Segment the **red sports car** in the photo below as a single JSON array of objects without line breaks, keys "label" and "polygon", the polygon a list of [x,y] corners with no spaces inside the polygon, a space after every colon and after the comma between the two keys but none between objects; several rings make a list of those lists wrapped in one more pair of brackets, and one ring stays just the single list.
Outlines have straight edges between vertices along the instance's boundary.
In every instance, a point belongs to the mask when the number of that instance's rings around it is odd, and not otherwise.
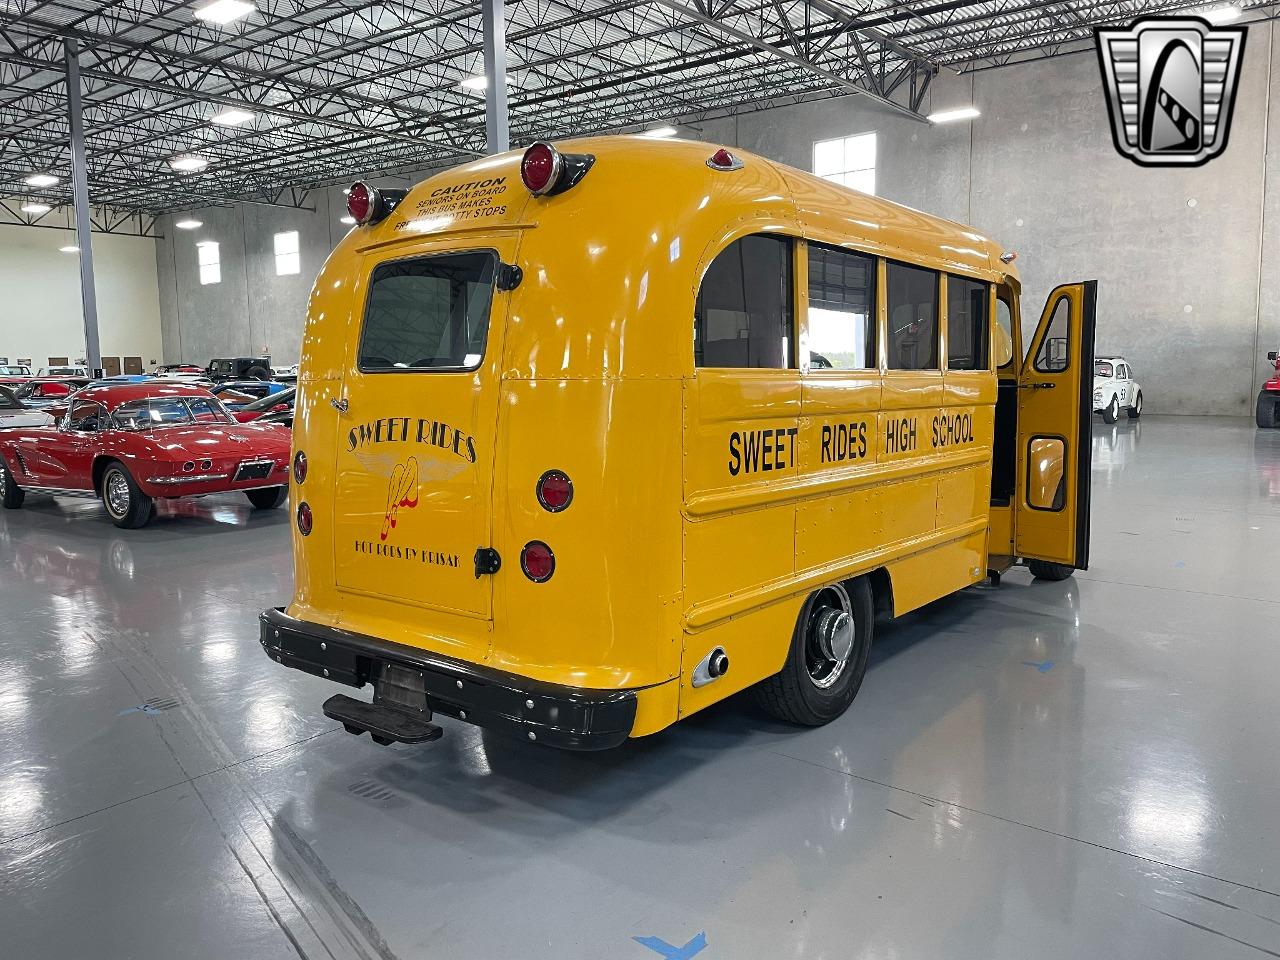
[{"label": "red sports car", "polygon": [[75,395],[65,416],[54,426],[11,429],[0,432],[0,497],[5,508],[20,508],[28,491],[67,492],[100,496],[111,519],[120,528],[142,527],[154,516],[154,500],[243,490],[254,508],[277,508],[287,497],[291,436],[275,427],[237,423],[215,397],[202,388],[180,384],[130,383],[87,387]]},{"label": "red sports car", "polygon": [[1272,351],[1267,354],[1267,359],[1274,364],[1276,373],[1265,382],[1258,396],[1256,406],[1256,422],[1259,427],[1269,428],[1280,427],[1280,352]]}]

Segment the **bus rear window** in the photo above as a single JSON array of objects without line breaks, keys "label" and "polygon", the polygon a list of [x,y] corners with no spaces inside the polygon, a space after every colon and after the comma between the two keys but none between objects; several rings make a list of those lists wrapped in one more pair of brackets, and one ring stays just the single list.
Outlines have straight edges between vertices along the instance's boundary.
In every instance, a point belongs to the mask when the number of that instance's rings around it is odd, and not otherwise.
[{"label": "bus rear window", "polygon": [[367,373],[418,370],[471,370],[479,366],[484,354],[497,258],[493,251],[474,251],[387,262],[374,268],[359,351],[359,368]]}]

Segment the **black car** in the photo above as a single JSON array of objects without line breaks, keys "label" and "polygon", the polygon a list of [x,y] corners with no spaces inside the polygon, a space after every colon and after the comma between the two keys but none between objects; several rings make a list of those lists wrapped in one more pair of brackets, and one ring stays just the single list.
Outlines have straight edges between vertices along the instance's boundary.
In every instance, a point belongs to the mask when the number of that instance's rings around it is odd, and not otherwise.
[{"label": "black car", "polygon": [[272,376],[270,359],[268,355],[258,357],[241,357],[212,359],[205,373],[213,381],[244,380],[271,380]]}]

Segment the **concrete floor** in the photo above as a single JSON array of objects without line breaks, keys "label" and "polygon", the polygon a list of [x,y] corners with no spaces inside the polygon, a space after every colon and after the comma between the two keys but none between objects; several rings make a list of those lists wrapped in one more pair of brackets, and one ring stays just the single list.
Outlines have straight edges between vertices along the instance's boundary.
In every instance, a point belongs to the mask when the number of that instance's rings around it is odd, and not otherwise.
[{"label": "concrete floor", "polygon": [[330,685],[269,663],[257,645],[257,613],[290,595],[288,512],[251,516],[240,499],[197,501],[139,531],[117,531],[95,502],[29,497],[27,509],[0,517],[0,955],[18,958],[377,958],[827,958],[1280,957],[1280,592],[1280,431],[1258,432],[1244,419],[1154,418],[1095,427],[1093,568],[1065,584],[1036,584],[1018,570],[995,592],[967,591],[882,629],[862,693],[843,720],[816,731],[785,729],[736,700],[611,754],[571,755],[487,736],[451,722],[438,745],[382,748],[344,734],[319,713]]}]

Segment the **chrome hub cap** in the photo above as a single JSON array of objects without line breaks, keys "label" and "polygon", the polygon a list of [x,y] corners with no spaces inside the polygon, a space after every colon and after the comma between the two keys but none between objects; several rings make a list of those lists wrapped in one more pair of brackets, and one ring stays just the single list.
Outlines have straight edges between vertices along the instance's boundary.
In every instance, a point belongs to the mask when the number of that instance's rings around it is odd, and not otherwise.
[{"label": "chrome hub cap", "polygon": [[852,616],[852,606],[847,592],[841,584],[822,590],[811,607],[806,627],[805,650],[807,671],[814,685],[823,689],[829,688],[837,682],[847,666],[856,641],[856,624]]},{"label": "chrome hub cap", "polygon": [[3,497],[7,492],[7,470],[2,466],[0,466],[0,497]]},{"label": "chrome hub cap", "polygon": [[121,517],[128,512],[130,504],[130,495],[128,483],[124,476],[118,472],[112,472],[108,477],[106,483],[106,500],[108,508],[114,516]]}]

